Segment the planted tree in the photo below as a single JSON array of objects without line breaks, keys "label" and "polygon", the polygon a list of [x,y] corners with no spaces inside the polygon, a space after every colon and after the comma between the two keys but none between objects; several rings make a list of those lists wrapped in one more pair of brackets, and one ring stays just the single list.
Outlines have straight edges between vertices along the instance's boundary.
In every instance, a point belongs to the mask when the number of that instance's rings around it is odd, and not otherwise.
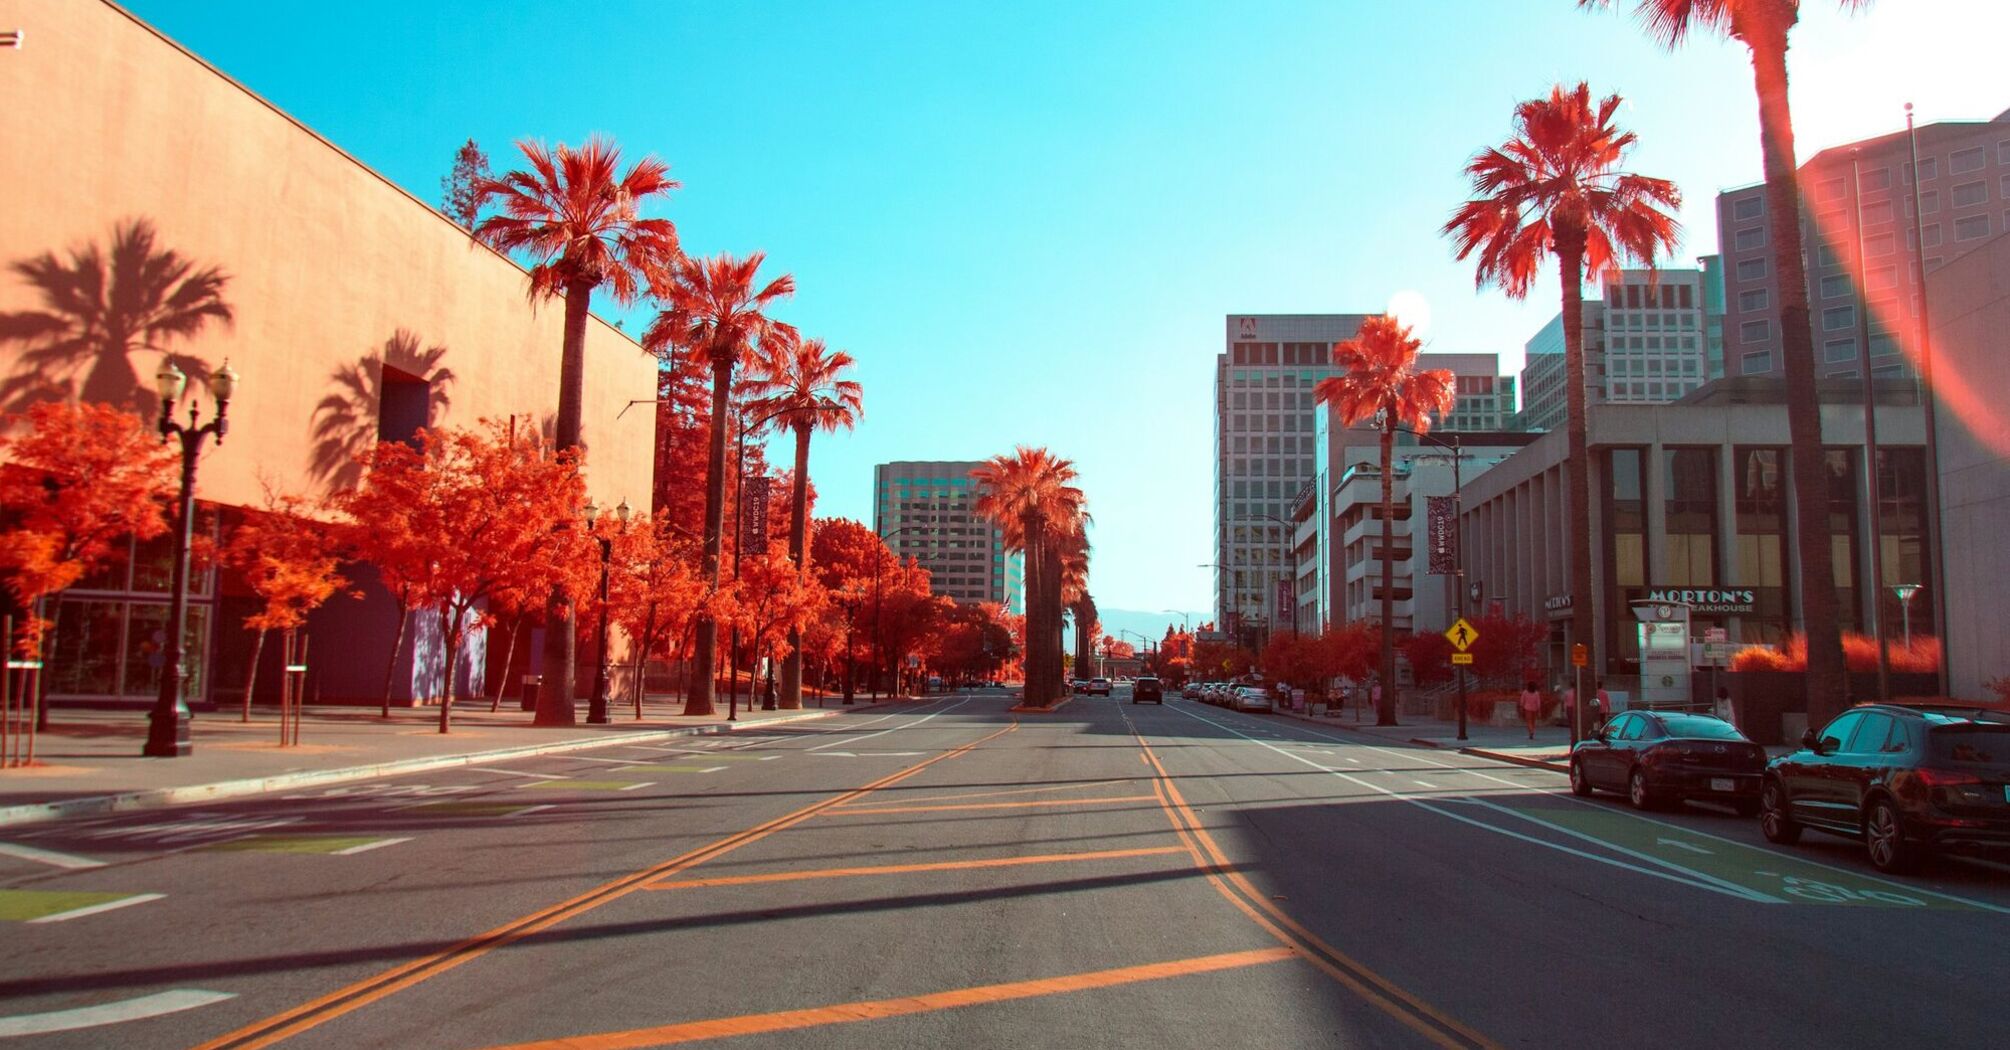
[{"label": "planted tree", "polygon": [[1340,373],[1320,380],[1313,391],[1318,402],[1332,406],[1346,426],[1377,420],[1380,433],[1381,522],[1380,657],[1382,700],[1377,712],[1377,725],[1395,725],[1394,594],[1394,555],[1393,440],[1398,427],[1427,434],[1435,417],[1450,411],[1456,397],[1450,370],[1417,368],[1420,344],[1408,327],[1388,316],[1372,316],[1364,322],[1357,337],[1334,346],[1333,359]]},{"label": "planted tree", "polygon": [[294,631],[305,624],[310,613],[350,585],[339,569],[345,555],[336,529],[314,517],[314,509],[299,497],[277,494],[267,488],[262,512],[248,516],[229,536],[220,560],[237,572],[263,605],[243,621],[255,634],[241,710],[241,721],[249,722],[263,647],[269,630]]},{"label": "planted tree", "polygon": [[[620,305],[632,303],[641,291],[643,277],[672,267],[682,258],[673,222],[639,215],[643,203],[679,188],[662,161],[647,156],[622,173],[618,147],[596,136],[579,148],[518,142],[528,169],[477,181],[477,207],[500,209],[475,223],[474,236],[500,251],[530,257],[528,293],[533,302],[562,296],[564,316],[554,440],[560,454],[580,447],[586,324],[594,291],[604,287]],[[571,608],[555,591],[548,602],[544,685],[539,694],[536,725],[570,725],[575,722],[574,673],[575,636]]]},{"label": "planted tree", "polygon": [[610,565],[609,601],[611,618],[629,638],[632,656],[633,704],[635,717],[641,719],[647,658],[686,633],[704,594],[696,570],[696,544],[676,530],[666,510],[615,538]]},{"label": "planted tree", "polygon": [[1083,491],[1072,484],[1077,475],[1072,463],[1045,450],[1021,446],[1008,456],[995,456],[971,472],[977,494],[975,510],[1000,528],[1007,548],[1024,552],[1027,612],[1024,631],[1025,699],[1030,704],[1045,706],[1060,698],[1064,685],[1060,655],[1060,616],[1062,605],[1062,543],[1076,531],[1084,503]]}]

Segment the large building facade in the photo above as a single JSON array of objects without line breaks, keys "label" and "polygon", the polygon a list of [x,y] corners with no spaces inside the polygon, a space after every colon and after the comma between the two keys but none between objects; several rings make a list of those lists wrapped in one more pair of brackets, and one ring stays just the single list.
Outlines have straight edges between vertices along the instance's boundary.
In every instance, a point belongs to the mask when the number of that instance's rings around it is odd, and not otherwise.
[{"label": "large building facade", "polygon": [[[1713,342],[1713,272],[1707,268],[1618,269],[1601,275],[1597,296],[1584,301],[1583,328],[1587,403],[1655,404],[1672,402],[1721,374],[1712,360],[1721,361],[1721,350]],[[1526,343],[1522,377],[1523,405],[1518,421],[1522,430],[1562,430],[1566,419],[1565,352],[1561,312]]]},{"label": "large building facade", "polygon": [[[228,362],[240,377],[227,440],[204,450],[197,482],[199,532],[220,539],[244,508],[262,506],[266,486],[313,501],[356,480],[354,455],[379,440],[408,438],[419,426],[472,426],[484,419],[540,428],[555,410],[563,310],[527,302],[525,270],[478,243],[439,212],[117,6],[97,0],[25,0],[10,7],[27,43],[0,58],[0,187],[0,262],[16,264],[51,253],[65,267],[84,252],[142,251],[139,223],[152,232],[151,254],[167,251],[229,275],[222,293],[235,317],[168,346],[206,371]],[[49,688],[55,701],[144,701],[157,691],[159,647],[167,617],[169,548],[163,540],[130,547],[120,562],[73,588],[57,601]],[[594,317],[586,326],[583,422],[588,488],[601,505],[647,504],[652,472],[652,414],[622,409],[655,396],[657,362],[624,333]],[[151,380],[162,354],[14,338],[0,343],[0,411],[15,411],[39,399],[72,398],[129,405],[150,419],[159,411]],[[310,623],[314,652],[341,655],[312,662],[308,692],[323,702],[380,696],[400,616],[364,566],[356,574],[364,598],[332,600]],[[200,572],[191,586],[189,700],[212,701],[241,692],[253,643],[241,623],[256,601],[231,573]],[[429,617],[415,617],[390,690],[400,702],[439,696],[441,647]],[[63,312],[51,289],[12,269],[0,271],[0,312]],[[481,689],[484,645],[479,633],[467,648],[466,688]],[[519,667],[539,649],[519,645]]]},{"label": "large building facade", "polygon": [[[1940,122],[1917,129],[1919,156],[1916,180],[1909,135],[1897,132],[1820,151],[1801,166],[1802,231],[1816,376],[1829,379],[1859,375],[1860,344],[1867,339],[1873,376],[1910,375],[1924,277],[2010,228],[2010,110],[1989,122]],[[1716,198],[1719,241],[1724,260],[1726,368],[1732,375],[1783,375],[1779,285],[1773,262],[1764,185],[1728,189]]]},{"label": "large building facade", "polygon": [[1023,562],[1018,553],[1006,550],[1002,530],[974,512],[976,494],[970,473],[981,464],[976,461],[899,461],[876,465],[874,487],[875,529],[898,557],[915,559],[930,573],[933,592],[965,603],[994,602],[1014,612],[1024,612]]}]

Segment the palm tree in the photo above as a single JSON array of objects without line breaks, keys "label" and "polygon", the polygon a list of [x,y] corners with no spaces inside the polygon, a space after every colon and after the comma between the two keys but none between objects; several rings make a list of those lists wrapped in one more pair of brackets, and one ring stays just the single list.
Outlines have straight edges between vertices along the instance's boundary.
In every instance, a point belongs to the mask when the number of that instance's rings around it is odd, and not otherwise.
[{"label": "palm tree", "polygon": [[[1749,47],[1758,101],[1768,231],[1780,304],[1783,367],[1789,425],[1796,528],[1801,580],[1801,613],[1807,645],[1807,691],[1810,725],[1842,710],[1846,689],[1829,516],[1829,483],[1822,440],[1800,219],[1801,210],[1786,58],[1790,31],[1798,20],[1800,0],[1633,0],[1637,14],[1651,36],[1672,49],[1696,31],[1730,36]],[[1614,0],[1577,0],[1581,8],[1606,9]],[[1845,10],[1866,8],[1871,0],[1836,0]]]},{"label": "palm tree", "polygon": [[[749,408],[757,417],[772,414],[777,423],[792,430],[795,438],[790,553],[799,573],[807,570],[808,468],[811,435],[814,430],[833,432],[854,427],[862,412],[862,388],[857,381],[842,377],[856,362],[845,350],[828,351],[823,339],[784,340],[776,353],[758,364],[762,385],[774,391]],[[789,654],[783,663],[780,704],[783,709],[800,709],[802,684],[801,631],[793,628],[789,632]]]},{"label": "palm tree", "polygon": [[1060,610],[1066,609],[1074,618],[1076,634],[1075,661],[1077,677],[1087,677],[1093,656],[1086,643],[1088,632],[1095,626],[1096,612],[1088,591],[1089,545],[1086,534],[1087,514],[1077,510],[1054,543],[1052,563],[1058,572],[1058,601],[1053,644],[1056,652],[1061,652]]},{"label": "palm tree", "polygon": [[1419,342],[1408,327],[1388,316],[1372,316],[1364,322],[1356,338],[1335,345],[1332,358],[1340,373],[1320,380],[1313,389],[1316,401],[1332,406],[1347,427],[1379,417],[1382,534],[1379,554],[1382,566],[1380,664],[1381,701],[1377,711],[1377,725],[1395,725],[1393,589],[1394,538],[1393,459],[1394,432],[1400,427],[1427,434],[1434,418],[1451,410],[1456,394],[1452,372],[1443,369],[1419,370]]},{"label": "palm tree", "polygon": [[1084,588],[1069,604],[1069,612],[1073,622],[1075,635],[1074,649],[1075,661],[1078,669],[1089,666],[1094,657],[1095,634],[1098,627],[1098,610],[1092,595]]},{"label": "palm tree", "polygon": [[1597,648],[1591,580],[1589,465],[1582,323],[1584,278],[1635,258],[1651,266],[1658,251],[1674,247],[1679,226],[1669,212],[1680,205],[1680,191],[1669,181],[1624,172],[1619,166],[1637,137],[1614,126],[1612,118],[1622,101],[1616,93],[1594,103],[1584,82],[1570,90],[1559,85],[1548,95],[1516,106],[1513,135],[1502,145],[1481,151],[1466,166],[1475,196],[1458,209],[1442,230],[1454,240],[1459,260],[1477,254],[1476,285],[1496,284],[1514,299],[1528,296],[1545,255],[1554,254],[1559,265],[1565,346],[1569,518],[1578,532],[1569,537],[1573,640]]},{"label": "palm tree", "polygon": [[[533,302],[562,295],[564,318],[555,451],[560,453],[580,447],[585,335],[592,293],[604,285],[619,304],[632,304],[642,288],[642,278],[681,259],[675,227],[669,219],[639,217],[641,202],[679,188],[664,162],[647,156],[621,174],[619,148],[596,135],[577,149],[561,144],[551,149],[527,139],[517,143],[530,169],[475,180],[475,208],[498,202],[501,212],[483,217],[472,230],[476,238],[503,253],[522,251],[534,259],[528,274],[528,293]],[[549,602],[544,660],[547,680],[539,693],[534,725],[574,724],[574,633],[571,608],[556,589]]]},{"label": "palm tree", "polygon": [[[0,340],[39,344],[22,354],[22,373],[8,380],[8,400],[14,407],[43,393],[122,405],[144,393],[132,357],[141,352],[160,353],[198,380],[208,377],[207,365],[171,351],[172,342],[193,338],[212,322],[231,325],[235,314],[222,296],[230,276],[218,267],[201,267],[172,249],[157,247],[157,230],[143,217],[116,224],[108,252],[91,243],[70,252],[65,260],[50,252],[15,262],[8,268],[38,290],[44,309],[0,313]],[[49,384],[49,378],[89,365],[80,387]]]},{"label": "palm tree", "polygon": [[974,510],[1000,527],[1007,548],[1022,551],[1025,559],[1026,616],[1024,666],[1026,703],[1045,706],[1060,696],[1059,624],[1061,575],[1056,541],[1080,515],[1083,502],[1081,490],[1070,484],[1078,476],[1071,462],[1046,450],[1019,446],[1012,455],[994,456],[971,472],[977,493]]},{"label": "palm tree", "polygon": [[[644,346],[664,358],[679,350],[703,357],[712,366],[712,406],[703,541],[703,575],[708,594],[718,587],[722,543],[727,461],[726,425],[736,366],[758,348],[771,352],[797,339],[795,328],[767,317],[766,311],[777,301],[793,293],[794,281],[787,273],[763,286],[756,279],[765,254],[758,252],[739,260],[726,253],[705,260],[685,260],[656,276],[652,292],[666,306],[645,332]],[[696,622],[693,683],[686,700],[685,715],[711,715],[718,622],[706,615]]]}]

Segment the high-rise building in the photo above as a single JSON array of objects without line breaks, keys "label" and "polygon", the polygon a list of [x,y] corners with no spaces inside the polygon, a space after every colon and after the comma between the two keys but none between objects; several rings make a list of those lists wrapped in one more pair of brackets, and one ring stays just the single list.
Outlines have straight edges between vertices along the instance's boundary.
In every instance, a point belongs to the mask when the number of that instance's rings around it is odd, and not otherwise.
[{"label": "high-rise building", "polygon": [[914,558],[930,572],[933,592],[965,603],[996,602],[1015,612],[1024,612],[1023,560],[1019,554],[1006,550],[1002,530],[974,513],[975,491],[969,473],[981,464],[976,461],[898,461],[875,466],[875,528],[898,558]]},{"label": "high-rise building", "polygon": [[1290,601],[1280,604],[1279,591],[1291,586],[1287,568],[1291,510],[1295,498],[1315,474],[1313,387],[1319,379],[1333,374],[1332,345],[1357,335],[1368,314],[1228,315],[1223,352],[1218,355],[1215,374],[1214,563],[1215,618],[1221,629],[1239,633],[1248,628],[1290,624]]},{"label": "high-rise building", "polygon": [[[1816,377],[1835,378],[1858,375],[1859,348],[1867,338],[1874,376],[1904,376],[1912,373],[1902,347],[1914,341],[1923,276],[2010,229],[2010,110],[1990,121],[1944,122],[1918,127],[1919,168],[1916,188],[1908,134],[1902,131],[1822,150],[1801,166],[1803,244]],[[1725,268],[1727,371],[1736,375],[1783,375],[1780,300],[1763,184],[1727,190],[1717,197],[1718,235]],[[1914,232],[1915,187],[1918,193],[1919,235]]]},{"label": "high-rise building", "polygon": [[[1548,431],[1562,429],[1566,420],[1565,349],[1562,315],[1559,311],[1525,346],[1525,361],[1521,375],[1522,407],[1516,419],[1515,429],[1527,431]],[[1583,305],[1583,331],[1587,398],[1596,401],[1604,388],[1604,304],[1602,299],[1586,300]]]},{"label": "high-rise building", "polygon": [[[1618,269],[1602,275],[1597,297],[1584,302],[1585,381],[1587,404],[1603,403],[1671,403],[1711,378],[1710,272],[1703,268]],[[1561,312],[1526,344],[1523,378],[1524,407],[1518,421],[1522,430],[1561,430],[1566,419],[1564,349]]]},{"label": "high-rise building", "polygon": [[1499,355],[1490,353],[1445,353],[1433,352],[1419,355],[1419,368],[1442,368],[1455,373],[1456,399],[1452,411],[1433,425],[1442,429],[1465,431],[1498,431],[1506,428],[1516,414],[1515,377],[1500,374]]}]

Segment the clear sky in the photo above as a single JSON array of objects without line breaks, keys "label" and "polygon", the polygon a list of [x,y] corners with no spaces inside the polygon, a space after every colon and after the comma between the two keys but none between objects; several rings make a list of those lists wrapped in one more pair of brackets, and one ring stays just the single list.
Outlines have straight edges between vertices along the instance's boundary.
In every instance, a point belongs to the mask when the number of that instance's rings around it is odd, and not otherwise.
[{"label": "clear sky", "polygon": [[[1430,309],[1427,350],[1499,352],[1518,371],[1522,343],[1557,311],[1553,274],[1527,304],[1480,292],[1435,231],[1466,190],[1459,167],[1474,150],[1505,137],[1511,105],[1568,78],[1629,99],[1619,119],[1642,136],[1631,168],[1676,180],[1685,193],[1683,263],[1715,250],[1714,193],[1760,179],[1755,103],[1744,49],[1710,39],[1664,54],[1623,13],[1581,14],[1570,0],[1306,0],[1302,2],[672,2],[668,0],[352,0],[338,5],[236,0],[126,0],[136,13],[417,195],[434,202],[457,145],[473,136],[505,167],[518,137],[574,142],[595,131],[668,161],[685,187],[665,207],[691,253],[765,251],[801,288],[783,315],[859,358],[868,412],[856,434],[818,439],[811,457],[822,512],[870,520],[871,464],[892,459],[980,458],[1022,443],[1048,446],[1078,462],[1095,519],[1092,588],[1104,608],[1208,608],[1211,374],[1227,313],[1379,311],[1401,290],[1419,293]],[[1808,0],[1790,60],[1801,153],[1902,126],[1904,101],[1916,102],[1922,121],[1988,118],[2010,107],[2003,62],[2010,7],[2004,0],[1889,0],[1849,16],[1830,0]]]}]

